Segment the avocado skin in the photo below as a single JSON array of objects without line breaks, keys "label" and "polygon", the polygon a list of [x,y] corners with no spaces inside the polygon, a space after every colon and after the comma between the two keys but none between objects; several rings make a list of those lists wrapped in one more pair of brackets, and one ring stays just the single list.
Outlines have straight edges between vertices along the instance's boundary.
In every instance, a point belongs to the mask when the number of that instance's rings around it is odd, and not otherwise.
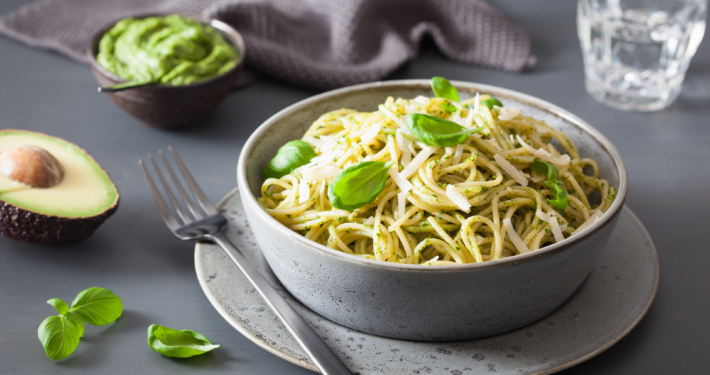
[{"label": "avocado skin", "polygon": [[66,245],[86,239],[109,217],[114,214],[118,207],[119,199],[117,198],[115,204],[103,212],[95,216],[79,218],[69,218],[42,214],[26,210],[0,200],[0,234],[9,238],[32,244],[45,245]]}]

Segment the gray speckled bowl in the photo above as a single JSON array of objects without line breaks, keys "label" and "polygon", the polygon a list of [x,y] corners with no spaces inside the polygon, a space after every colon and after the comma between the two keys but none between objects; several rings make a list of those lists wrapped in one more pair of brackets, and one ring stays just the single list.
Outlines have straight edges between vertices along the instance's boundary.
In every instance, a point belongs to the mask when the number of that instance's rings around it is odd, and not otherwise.
[{"label": "gray speckled bowl", "polygon": [[534,252],[505,259],[475,264],[429,267],[395,264],[359,258],[315,243],[288,229],[265,212],[256,201],[262,182],[261,170],[280,146],[290,140],[299,139],[314,120],[327,111],[343,108],[372,111],[389,96],[411,98],[420,95],[433,96],[427,79],[370,83],[331,91],[294,104],[271,117],[254,132],[242,150],[237,167],[238,186],[249,223],[269,265],[288,291],[302,303],[317,313],[346,327],[376,335],[407,340],[430,341],[466,340],[498,334],[522,327],[546,316],[567,300],[589,274],[610,236],[623,206],[627,190],[627,175],[622,160],[613,145],[594,128],[569,112],[544,101],[521,93],[492,86],[453,81],[463,99],[480,92],[496,96],[507,106],[519,108],[526,114],[546,121],[549,125],[562,130],[575,142],[582,156],[594,158],[600,166],[600,175],[618,189],[618,196],[606,215],[578,235]]}]

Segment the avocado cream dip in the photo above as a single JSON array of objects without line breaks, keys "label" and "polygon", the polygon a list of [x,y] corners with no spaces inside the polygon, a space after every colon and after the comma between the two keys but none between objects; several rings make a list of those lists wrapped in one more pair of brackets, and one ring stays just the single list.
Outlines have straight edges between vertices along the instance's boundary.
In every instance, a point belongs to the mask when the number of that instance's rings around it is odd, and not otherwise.
[{"label": "avocado cream dip", "polygon": [[150,17],[141,19],[127,18],[118,22],[101,38],[96,59],[102,67],[127,80],[135,82],[151,82],[170,85],[184,85],[205,80],[223,74],[235,66],[237,59],[237,53],[234,47],[215,29],[194,19],[177,15],[170,15],[162,17]]}]

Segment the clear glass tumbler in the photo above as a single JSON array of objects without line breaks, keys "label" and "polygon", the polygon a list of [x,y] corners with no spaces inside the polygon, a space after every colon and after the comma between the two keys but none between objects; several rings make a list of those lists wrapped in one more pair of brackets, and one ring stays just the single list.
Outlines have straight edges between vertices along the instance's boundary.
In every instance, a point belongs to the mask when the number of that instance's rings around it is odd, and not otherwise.
[{"label": "clear glass tumbler", "polygon": [[618,109],[638,111],[652,111],[661,109],[672,103],[678,97],[687,68],[701,41],[705,32],[707,0],[578,0],[577,26],[584,60],[586,90],[598,101]]}]

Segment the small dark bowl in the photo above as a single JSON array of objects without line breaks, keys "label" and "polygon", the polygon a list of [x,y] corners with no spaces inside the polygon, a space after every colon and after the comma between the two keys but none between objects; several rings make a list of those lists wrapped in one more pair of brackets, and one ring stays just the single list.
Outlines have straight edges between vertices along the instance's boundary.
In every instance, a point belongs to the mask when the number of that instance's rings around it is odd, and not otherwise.
[{"label": "small dark bowl", "polygon": [[[232,27],[221,21],[200,15],[190,14],[180,14],[195,19],[218,30],[236,49],[238,54],[237,63],[232,69],[221,75],[206,80],[191,84],[178,86],[156,84],[113,93],[105,93],[116,105],[138,120],[149,126],[166,129],[181,127],[195,122],[204,117],[216,107],[232,89],[235,83],[245,55],[245,47],[241,35]],[[110,86],[127,81],[102,67],[96,60],[100,38],[115,25],[111,24],[103,29],[94,36],[88,54],[92,72],[99,86]],[[168,15],[167,13],[138,16],[134,18]]]}]

